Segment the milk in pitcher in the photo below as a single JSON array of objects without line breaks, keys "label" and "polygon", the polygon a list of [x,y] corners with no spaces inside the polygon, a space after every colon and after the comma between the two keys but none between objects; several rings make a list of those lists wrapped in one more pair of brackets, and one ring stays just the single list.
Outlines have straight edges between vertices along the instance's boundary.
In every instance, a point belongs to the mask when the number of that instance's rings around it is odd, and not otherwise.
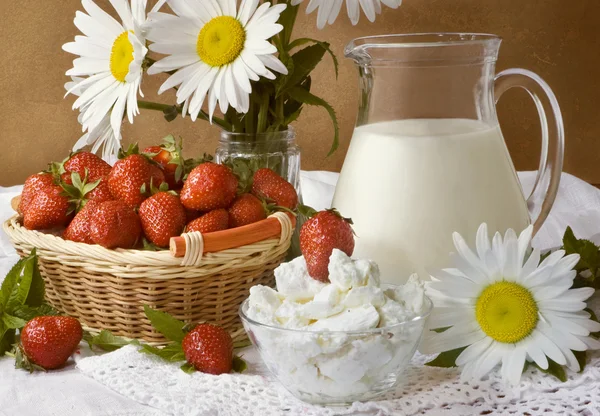
[{"label": "milk in pitcher", "polygon": [[[403,284],[412,272],[417,272],[424,280],[429,277],[427,270],[450,267],[449,253],[454,251],[452,233],[458,230],[473,248],[475,234],[481,222],[487,222],[490,234],[512,228],[519,231],[527,227],[530,221],[526,203],[498,125],[489,125],[479,121],[464,119],[408,119],[363,125],[356,127],[332,204],[346,217],[353,218],[356,235],[355,257],[375,260],[380,266],[384,283]],[[371,215],[375,208],[380,214]],[[491,219],[489,212],[497,213]]]}]

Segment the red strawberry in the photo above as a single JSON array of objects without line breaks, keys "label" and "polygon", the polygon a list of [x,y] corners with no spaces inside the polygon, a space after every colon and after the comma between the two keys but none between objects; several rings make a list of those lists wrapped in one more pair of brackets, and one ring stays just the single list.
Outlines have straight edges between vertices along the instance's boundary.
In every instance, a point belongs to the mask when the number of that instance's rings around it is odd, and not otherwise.
[{"label": "red strawberry", "polygon": [[328,264],[333,249],[338,249],[351,256],[353,252],[355,243],[353,231],[351,227],[351,220],[343,218],[337,211],[332,209],[332,210],[321,211],[305,222],[300,231],[300,249],[305,258],[308,271],[311,277],[317,280],[325,282],[329,282]]},{"label": "red strawberry", "polygon": [[186,228],[186,232],[198,231],[202,233],[208,233],[229,229],[229,212],[225,209],[218,209],[209,212],[189,223]]},{"label": "red strawberry", "polygon": [[30,230],[39,230],[65,226],[71,218],[70,213],[72,207],[67,196],[65,196],[62,187],[55,185],[51,185],[39,190],[32,198],[24,211],[24,227]]},{"label": "red strawberry", "polygon": [[186,214],[186,223],[189,223],[194,220],[198,218],[203,215],[203,213],[199,211],[195,210],[192,210],[185,208]]},{"label": "red strawberry", "polygon": [[88,201],[92,201],[92,200],[100,202],[104,202],[109,201],[114,199],[110,191],[108,183],[108,177],[102,177],[98,185],[91,191],[85,195]]},{"label": "red strawberry", "polygon": [[90,234],[90,221],[95,209],[104,201],[92,200],[87,202],[83,209],[75,216],[66,229],[63,234],[63,239],[89,244],[94,244]]},{"label": "red strawberry", "polygon": [[139,217],[132,208],[122,201],[108,201],[102,203],[95,209],[91,212],[90,225],[90,235],[93,242],[108,248],[130,248],[134,247],[141,236],[142,232],[141,223]]},{"label": "red strawberry", "polygon": [[133,207],[139,206],[147,197],[142,191],[142,186],[149,190],[152,181],[153,186],[158,187],[164,182],[165,178],[161,169],[154,165],[144,156],[137,154],[133,154],[123,159],[117,161],[108,176],[108,184],[110,191],[114,198],[121,200]]},{"label": "red strawberry", "polygon": [[95,154],[83,151],[74,154],[62,165],[67,173],[75,172],[79,174],[82,180],[86,177],[86,169],[87,171],[87,182],[93,182],[100,178],[107,176],[111,170],[111,166]]},{"label": "red strawberry", "polygon": [[298,196],[296,191],[292,185],[272,170],[267,168],[263,168],[256,171],[253,177],[252,192],[255,195],[265,199],[274,201],[276,205],[290,209],[295,209],[298,203]]},{"label": "red strawberry", "polygon": [[54,369],[64,365],[71,355],[74,353],[82,339],[83,333],[82,328],[78,320],[74,318],[65,316],[41,316],[32,319],[25,325],[21,332],[20,347],[21,352],[26,356],[22,357],[25,362],[17,362],[17,367],[33,370],[32,363],[44,369]]},{"label": "red strawberry", "polygon": [[[143,153],[148,155],[153,160],[158,163],[163,170],[165,177],[165,179],[169,186],[169,189],[177,189],[181,187],[182,183],[182,177],[176,178],[176,172],[181,163],[181,159],[180,148],[177,148],[173,140],[172,144],[169,143],[162,146],[152,146],[145,149]],[[180,176],[183,172],[182,170]]]},{"label": "red strawberry", "polygon": [[223,328],[211,324],[206,323],[197,325],[194,329],[187,333],[182,342],[183,349],[187,362],[195,367],[196,370],[206,373],[217,375],[231,372],[233,359],[233,342],[231,337]]},{"label": "red strawberry", "polygon": [[184,184],[181,194],[181,200],[185,208],[203,211],[209,211],[221,208],[227,208],[235,198],[238,184],[238,180],[231,170],[227,167],[223,165],[208,162],[201,164],[192,170]]},{"label": "red strawberry", "polygon": [[19,205],[19,211],[22,215],[27,210],[30,203],[36,194],[44,188],[53,186],[55,184],[53,175],[49,173],[39,173],[30,176],[26,179],[21,195],[21,199]]},{"label": "red strawberry", "polygon": [[229,224],[231,228],[239,227],[245,225],[260,221],[266,218],[266,210],[261,201],[255,196],[251,194],[242,194],[236,198],[228,210],[229,216]]},{"label": "red strawberry", "polygon": [[157,246],[162,247],[168,247],[170,242],[170,238],[181,234],[186,224],[186,214],[183,206],[177,196],[168,192],[159,192],[144,201],[141,205],[139,210],[139,214],[144,233],[149,240]]}]

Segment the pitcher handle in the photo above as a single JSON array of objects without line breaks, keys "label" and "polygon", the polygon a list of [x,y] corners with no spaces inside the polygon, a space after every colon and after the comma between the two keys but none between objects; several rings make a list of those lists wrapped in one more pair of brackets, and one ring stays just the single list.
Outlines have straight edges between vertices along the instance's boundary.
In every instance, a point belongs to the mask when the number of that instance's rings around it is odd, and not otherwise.
[{"label": "pitcher handle", "polygon": [[527,91],[534,101],[540,118],[542,131],[542,144],[540,161],[536,179],[531,193],[527,199],[527,205],[534,225],[533,234],[537,233],[549,214],[556,197],[558,190],[563,166],[564,154],[564,127],[561,111],[555,95],[547,83],[535,73],[524,69],[514,68],[500,72],[495,79],[495,99],[497,103],[503,93],[514,87],[520,87]]}]

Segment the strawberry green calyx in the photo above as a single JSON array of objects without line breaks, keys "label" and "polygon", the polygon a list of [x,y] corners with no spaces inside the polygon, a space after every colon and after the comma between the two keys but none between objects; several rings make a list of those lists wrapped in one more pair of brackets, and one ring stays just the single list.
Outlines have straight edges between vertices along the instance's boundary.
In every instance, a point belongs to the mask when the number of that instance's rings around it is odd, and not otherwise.
[{"label": "strawberry green calyx", "polygon": [[87,201],[86,196],[95,189],[97,188],[101,181],[100,179],[94,182],[87,183],[88,173],[87,168],[85,171],[86,173],[83,181],[77,172],[72,172],[70,177],[72,184],[65,183],[64,181],[59,181],[59,186],[63,189],[64,193],[69,199],[70,207],[68,213],[78,212],[86,205]]},{"label": "strawberry green calyx", "polygon": [[[181,179],[185,181],[192,170],[196,167],[202,164],[207,162],[211,162],[214,160],[213,156],[205,152],[202,157],[196,158],[191,158],[184,160],[183,167],[182,175]],[[177,177],[177,170],[176,175]],[[178,168],[179,170],[179,165]]]},{"label": "strawberry green calyx", "polygon": [[318,212],[313,208],[309,206],[301,204],[297,205],[297,210],[299,214],[307,218],[311,218],[317,214]]},{"label": "strawberry green calyx", "polygon": [[152,177],[150,181],[150,185],[149,190],[145,183],[141,186],[140,191],[141,195],[152,196],[160,192],[167,192],[173,195],[177,195],[178,194],[174,191],[169,191],[169,187],[167,183],[163,182],[159,185],[158,189],[155,185],[154,186],[153,179]]},{"label": "strawberry green calyx", "polygon": [[15,358],[15,369],[23,369],[31,373],[35,371],[40,371],[47,372],[47,370],[42,367],[31,362],[24,352],[21,344],[14,344],[13,349],[5,355]]},{"label": "strawberry green calyx", "polygon": [[121,148],[118,153],[118,159],[124,159],[129,156],[132,155],[136,154],[140,154],[139,147],[137,143],[133,143],[135,144],[130,144],[127,150],[125,150]]}]

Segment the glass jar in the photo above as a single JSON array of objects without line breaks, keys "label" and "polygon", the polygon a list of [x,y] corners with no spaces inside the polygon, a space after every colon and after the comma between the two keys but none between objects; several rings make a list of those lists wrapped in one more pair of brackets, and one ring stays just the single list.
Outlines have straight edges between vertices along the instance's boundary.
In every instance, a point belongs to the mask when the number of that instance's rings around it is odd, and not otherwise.
[{"label": "glass jar", "polygon": [[217,163],[230,164],[242,164],[248,166],[250,175],[260,168],[270,168],[293,185],[300,197],[300,150],[295,141],[295,132],[291,127],[284,131],[254,134],[222,132],[215,157]]}]

